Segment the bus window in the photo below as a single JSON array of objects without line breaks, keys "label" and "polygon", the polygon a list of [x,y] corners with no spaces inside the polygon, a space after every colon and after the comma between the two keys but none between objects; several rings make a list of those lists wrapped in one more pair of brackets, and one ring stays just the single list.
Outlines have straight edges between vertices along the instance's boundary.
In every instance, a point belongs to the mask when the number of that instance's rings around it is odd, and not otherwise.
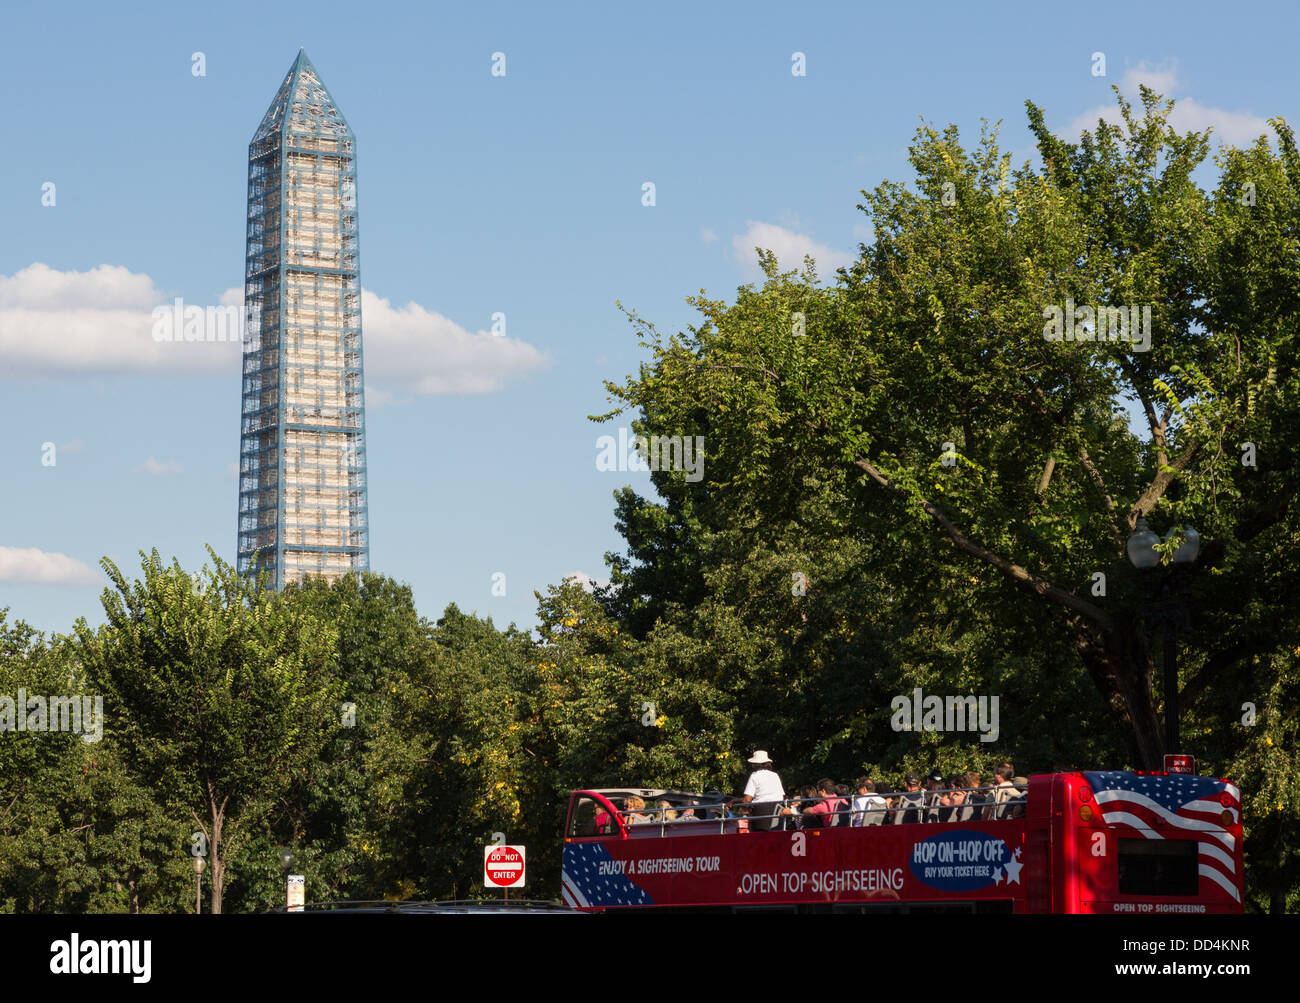
[{"label": "bus window", "polygon": [[1141,838],[1121,838],[1118,842],[1118,888],[1121,895],[1196,896],[1199,891],[1198,844],[1196,840],[1157,840]]}]

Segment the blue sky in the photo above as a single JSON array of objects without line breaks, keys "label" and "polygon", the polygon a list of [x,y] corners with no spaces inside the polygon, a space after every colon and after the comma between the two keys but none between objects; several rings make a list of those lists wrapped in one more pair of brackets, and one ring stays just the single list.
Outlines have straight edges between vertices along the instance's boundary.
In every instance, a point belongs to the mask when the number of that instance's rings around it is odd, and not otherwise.
[{"label": "blue sky", "polygon": [[[1066,138],[1113,106],[1112,83],[1135,93],[1139,78],[1179,101],[1175,122],[1241,145],[1276,114],[1297,122],[1296,11],[1283,3],[1226,16],[1220,4],[1095,4],[1049,13],[1041,5],[695,4],[373,4],[297,5],[230,3],[186,11],[170,5],[8,4],[0,16],[0,107],[4,107],[0,191],[0,607],[44,630],[67,631],[78,616],[100,621],[101,555],[132,571],[143,548],[197,569],[208,546],[234,561],[240,385],[236,346],[152,343],[149,310],[174,298],[214,306],[243,286],[247,145],[300,45],[305,48],[357,135],[372,569],[412,584],[422,613],[435,618],[450,601],[506,624],[534,625],[534,593],[574,572],[604,578],[604,552],[619,549],[611,494],[624,483],[648,492],[649,475],[596,469],[596,438],[617,428],[585,419],[609,408],[601,381],[633,372],[643,356],[616,300],[671,332],[693,320],[684,298],[703,288],[722,299],[756,275],[752,245],[765,244],[793,267],[811,250],[826,277],[866,238],[858,190],[911,177],[905,151],[919,122],[956,123],[971,144],[983,118],[1002,121],[1003,147],[1031,157],[1022,102],[1032,99]],[[493,52],[505,53],[505,76],[492,76]],[[806,76],[791,74],[793,53],[805,54]],[[506,314],[505,337],[490,333],[496,312]],[[655,183],[655,206],[641,204],[645,181]],[[1106,54],[1106,76],[1092,74],[1096,51]],[[496,572],[505,573],[506,596],[491,593]]]}]

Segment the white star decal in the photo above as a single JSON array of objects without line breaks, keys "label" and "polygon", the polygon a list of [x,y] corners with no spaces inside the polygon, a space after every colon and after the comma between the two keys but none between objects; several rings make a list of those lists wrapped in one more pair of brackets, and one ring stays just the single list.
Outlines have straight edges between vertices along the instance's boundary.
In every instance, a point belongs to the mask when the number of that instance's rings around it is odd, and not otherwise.
[{"label": "white star decal", "polygon": [[1014,855],[1015,859],[1009,860],[1006,865],[1007,877],[1008,884],[1012,882],[1019,884],[1019,874],[1024,865],[1018,861],[1021,851],[1018,847]]}]

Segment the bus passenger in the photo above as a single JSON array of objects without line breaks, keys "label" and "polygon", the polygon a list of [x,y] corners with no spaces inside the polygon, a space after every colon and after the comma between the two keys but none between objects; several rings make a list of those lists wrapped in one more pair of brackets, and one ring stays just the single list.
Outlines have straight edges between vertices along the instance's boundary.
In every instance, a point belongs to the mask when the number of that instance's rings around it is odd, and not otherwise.
[{"label": "bus passenger", "polygon": [[1017,775],[1012,781],[1018,791],[1018,795],[1012,800],[1012,808],[1011,817],[1016,818],[1021,818],[1025,817],[1027,808],[1027,791],[1028,779]]},{"label": "bus passenger", "polygon": [[1001,820],[1011,817],[1011,807],[1009,802],[1020,794],[1012,782],[1013,771],[1010,764],[1005,763],[996,767],[995,774],[996,784],[987,803],[984,815],[985,820]]},{"label": "bus passenger", "polygon": [[939,822],[950,822],[957,821],[958,814],[961,810],[961,803],[965,802],[966,798],[961,789],[961,779],[956,774],[944,781],[944,797],[939,799]]},{"label": "bus passenger", "polygon": [[816,791],[812,786],[805,786],[800,789],[798,797],[793,798],[780,809],[780,813],[783,817],[784,828],[788,830],[796,830],[804,828],[806,817],[803,810],[815,799]]},{"label": "bus passenger", "polygon": [[779,777],[774,770],[772,761],[765,750],[757,750],[747,762],[754,767],[745,785],[742,801],[750,805],[754,828],[759,831],[769,830],[776,827],[778,806],[785,798],[785,793]]},{"label": "bus passenger", "polygon": [[959,817],[958,821],[968,821],[982,818],[983,814],[984,798],[979,790],[980,780],[979,774],[974,771],[968,771],[964,776],[965,804]]},{"label": "bus passenger", "polygon": [[626,819],[627,824],[632,825],[648,823],[651,819],[645,812],[645,801],[640,796],[632,795],[625,800],[625,811],[629,813]]},{"label": "bus passenger", "polygon": [[855,814],[853,823],[858,826],[878,826],[885,820],[887,806],[887,800],[876,793],[876,786],[870,778],[864,777],[858,781],[858,797],[854,799]]},{"label": "bus passenger", "polygon": [[860,777],[856,783],[857,795],[852,799],[853,812],[851,824],[854,828],[863,826],[868,797],[874,790],[868,777]]},{"label": "bus passenger", "polygon": [[951,790],[947,796],[947,806],[941,812],[940,821],[944,822],[955,821],[960,821],[965,803],[966,794],[964,774],[955,774],[948,778],[948,785]]},{"label": "bus passenger", "polygon": [[926,811],[924,821],[929,822],[940,822],[943,809],[950,801],[942,791],[944,784],[943,776],[937,769],[933,769],[926,777],[927,784],[925,798]]},{"label": "bus passenger", "polygon": [[840,801],[835,793],[835,783],[829,779],[823,779],[817,786],[817,794],[822,800],[810,806],[803,808],[804,822],[804,828],[815,828],[828,827],[835,824],[835,816],[841,805]]},{"label": "bus passenger", "polygon": [[906,792],[899,795],[897,807],[899,810],[894,813],[895,822],[899,824],[909,824],[921,821],[922,810],[924,806],[924,795],[920,789],[920,777],[915,774],[909,774],[905,780]]},{"label": "bus passenger", "polygon": [[835,817],[835,825],[848,828],[852,823],[852,814],[851,810],[852,790],[847,784],[836,784],[834,789],[841,806]]}]

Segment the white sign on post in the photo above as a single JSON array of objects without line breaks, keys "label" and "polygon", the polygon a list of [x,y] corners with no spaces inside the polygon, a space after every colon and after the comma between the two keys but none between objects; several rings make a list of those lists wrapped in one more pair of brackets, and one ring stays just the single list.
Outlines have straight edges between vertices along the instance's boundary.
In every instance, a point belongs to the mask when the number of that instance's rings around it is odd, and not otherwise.
[{"label": "white sign on post", "polygon": [[287,881],[287,912],[303,912],[305,899],[305,875],[289,875]]},{"label": "white sign on post", "polygon": [[512,888],[523,887],[525,882],[525,855],[523,846],[496,845],[484,847],[485,888]]}]

